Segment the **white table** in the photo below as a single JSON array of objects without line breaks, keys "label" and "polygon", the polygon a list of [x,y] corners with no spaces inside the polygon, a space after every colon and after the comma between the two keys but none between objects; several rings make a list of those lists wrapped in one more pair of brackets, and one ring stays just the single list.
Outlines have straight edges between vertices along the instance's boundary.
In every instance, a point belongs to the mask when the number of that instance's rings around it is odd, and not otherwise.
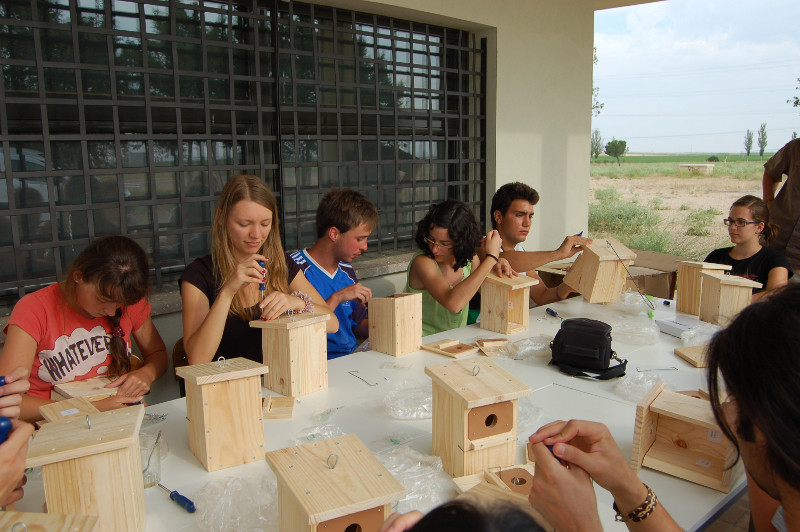
[{"label": "white table", "polygon": [[[408,445],[425,454],[431,454],[431,420],[402,421],[389,418],[383,407],[382,398],[403,383],[410,387],[431,382],[423,372],[426,365],[444,362],[450,359],[430,352],[420,351],[398,358],[371,351],[349,355],[328,362],[329,385],[327,389],[301,398],[294,406],[293,418],[288,420],[269,420],[264,423],[267,451],[285,447],[303,429],[320,424],[312,419],[316,413],[332,407],[342,407],[331,421],[348,433],[354,433],[375,452],[383,450],[379,442],[400,429],[420,435]],[[582,418],[606,423],[626,456],[630,455],[636,404],[621,397],[614,390],[617,379],[605,382],[569,377],[547,364],[550,358],[534,358],[526,360],[495,359],[531,388],[534,404],[543,409],[542,424],[559,419]],[[161,429],[169,445],[169,454],[162,464],[162,484],[191,498],[209,481],[231,476],[252,477],[271,474],[264,460],[211,473],[207,472],[189,450],[184,398],[147,407],[149,413],[167,414],[167,420],[146,429],[153,432]],[[726,494],[644,468],[639,475],[657,494],[660,500],[683,528],[694,530],[735,499],[745,486],[744,477],[739,478],[730,493]],[[616,335],[612,346],[622,358],[628,359],[628,374],[636,373],[637,369],[674,368],[656,371],[668,387],[677,390],[694,390],[705,387],[705,370],[695,368],[672,353],[680,343],[678,339],[661,333],[656,344],[644,346],[624,343],[624,335]],[[161,489],[146,489],[147,531],[199,530],[194,517],[173,503]],[[613,324],[620,321],[648,323],[646,315],[630,317],[613,306],[591,305],[578,298],[549,306],[565,317],[589,317]],[[555,335],[561,320],[545,315],[543,306],[532,310],[528,332],[508,336],[511,341],[538,335]],[[423,338],[425,343],[446,338],[456,339],[469,343],[480,337],[502,337],[473,325]],[[41,511],[43,492],[40,478],[32,478],[26,488],[26,497],[17,505],[20,510]],[[598,507],[605,530],[625,530],[624,524],[613,522],[612,499],[606,491],[598,488]],[[656,299],[656,318],[675,316],[673,307],[664,306]],[[523,459],[527,434],[519,433],[519,461]],[[395,362],[412,365],[407,370],[388,367]],[[367,383],[348,373],[354,370]]]}]

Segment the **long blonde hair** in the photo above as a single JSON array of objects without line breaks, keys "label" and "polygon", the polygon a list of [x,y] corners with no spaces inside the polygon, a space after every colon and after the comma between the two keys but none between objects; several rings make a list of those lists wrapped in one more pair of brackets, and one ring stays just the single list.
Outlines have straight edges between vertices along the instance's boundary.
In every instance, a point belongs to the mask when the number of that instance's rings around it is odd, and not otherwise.
[{"label": "long blonde hair", "polygon": [[[288,270],[280,237],[277,203],[275,197],[264,182],[254,175],[234,175],[227,181],[220,195],[212,224],[212,260],[219,289],[235,271],[238,265],[233,252],[232,244],[228,237],[227,226],[230,215],[234,207],[239,201],[250,200],[265,207],[272,212],[272,225],[266,240],[257,252],[269,258],[266,265],[267,275],[267,290],[288,293]],[[241,296],[237,293],[231,304],[229,314],[236,315],[246,322],[253,317],[249,308],[245,308]]]}]

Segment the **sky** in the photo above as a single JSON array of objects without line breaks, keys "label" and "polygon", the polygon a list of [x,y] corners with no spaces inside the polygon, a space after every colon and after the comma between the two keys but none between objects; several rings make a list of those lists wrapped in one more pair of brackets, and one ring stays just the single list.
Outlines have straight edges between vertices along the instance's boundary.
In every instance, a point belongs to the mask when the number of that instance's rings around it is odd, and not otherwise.
[{"label": "sky", "polygon": [[774,152],[790,140],[793,132],[800,134],[800,108],[794,108],[787,100],[800,93],[800,0],[668,0],[654,3],[595,12],[595,43],[598,59],[594,72],[594,85],[599,88],[599,100],[605,104],[599,116],[592,119],[592,127],[599,129],[605,141],[615,138],[627,141],[630,153],[744,153],[744,137],[747,129],[754,131],[753,152],[758,153],[757,132],[762,122],[767,124],[767,152]]}]

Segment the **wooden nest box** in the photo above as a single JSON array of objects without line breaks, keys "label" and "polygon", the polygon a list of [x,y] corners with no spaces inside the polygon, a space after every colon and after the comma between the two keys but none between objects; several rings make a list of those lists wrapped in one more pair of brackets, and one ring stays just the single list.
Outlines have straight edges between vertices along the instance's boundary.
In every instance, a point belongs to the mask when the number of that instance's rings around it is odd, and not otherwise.
[{"label": "wooden nest box", "polygon": [[186,382],[186,404],[190,450],[208,471],[214,471],[262,459],[265,452],[265,446],[262,411],[263,413],[260,376],[268,372],[268,367],[244,358],[235,358],[228,360],[223,359],[204,364],[179,367],[175,370]]},{"label": "wooden nest box", "polygon": [[752,302],[752,288],[761,288],[762,284],[739,276],[702,272],[702,285],[701,302],[699,318],[704,321],[718,325],[725,326],[745,307]]},{"label": "wooden nest box", "polygon": [[627,272],[627,267],[631,266],[636,256],[631,250],[615,239],[609,237],[595,239],[592,244],[582,246],[582,252],[573,264],[563,281],[567,285],[579,293],[590,303],[610,303],[618,300],[625,287]]},{"label": "wooden nest box", "polygon": [[480,472],[493,467],[508,467],[516,464],[516,454],[518,419],[518,399],[531,394],[531,389],[487,358],[452,361],[425,367],[425,372],[433,380],[433,418],[432,441],[433,453],[442,459],[444,470],[455,478]]},{"label": "wooden nest box", "polygon": [[399,483],[356,436],[351,434],[343,437],[317,441],[300,446],[286,448],[266,453],[266,460],[278,478],[279,518],[279,532],[326,532],[377,531],[391,513],[392,505],[405,497],[405,490]]},{"label": "wooden nest box", "polygon": [[269,372],[264,379],[264,387],[286,396],[300,396],[328,388],[327,361],[327,339],[325,322],[331,317],[327,314],[304,314],[287,315],[272,321],[253,320],[249,326],[262,329],[262,348],[264,364],[269,367]]},{"label": "wooden nest box", "polygon": [[146,513],[142,469],[139,446],[139,431],[144,415],[144,406],[138,405],[88,416],[74,417],[45,424],[35,435],[30,443],[26,463],[27,468],[41,466],[48,513],[97,516],[100,530],[111,530],[123,532],[141,532],[145,530]]},{"label": "wooden nest box", "polygon": [[735,448],[726,438],[717,424],[707,399],[665,390],[663,383],[659,383],[647,394],[637,406],[631,462],[631,466],[636,473],[644,466],[711,488],[727,493],[732,487],[734,468],[727,468],[736,455]]},{"label": "wooden nest box", "polygon": [[401,356],[416,351],[420,349],[422,334],[422,293],[401,293],[382,298],[371,298],[369,302],[369,343],[372,350],[393,356]]},{"label": "wooden nest box", "polygon": [[481,328],[504,334],[512,334],[527,331],[529,324],[529,307],[530,287],[539,283],[538,280],[523,276],[512,278],[500,277],[493,273],[489,273],[481,286]]},{"label": "wooden nest box", "polygon": [[696,316],[700,314],[702,284],[703,280],[701,273],[706,272],[720,273],[731,270],[732,266],[712,263],[693,261],[678,261],[676,305],[676,310],[679,312]]}]

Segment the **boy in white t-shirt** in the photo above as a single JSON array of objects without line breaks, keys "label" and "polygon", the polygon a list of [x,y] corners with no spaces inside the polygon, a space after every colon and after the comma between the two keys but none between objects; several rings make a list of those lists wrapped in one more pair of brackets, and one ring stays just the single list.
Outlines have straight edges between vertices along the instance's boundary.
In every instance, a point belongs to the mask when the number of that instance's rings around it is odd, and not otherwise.
[{"label": "boy in white t-shirt", "polygon": [[491,215],[493,229],[498,230],[503,241],[503,252],[500,257],[506,258],[514,269],[540,281],[540,283],[531,287],[530,296],[538,306],[565,299],[573,290],[563,283],[548,289],[536,272],[536,268],[542,265],[571,257],[581,251],[581,245],[591,244],[593,240],[576,235],[567,236],[559,248],[552,251],[527,252],[522,245],[530,231],[534,214],[534,206],[539,202],[539,195],[537,191],[524,183],[514,182],[501,186],[492,198]]}]

